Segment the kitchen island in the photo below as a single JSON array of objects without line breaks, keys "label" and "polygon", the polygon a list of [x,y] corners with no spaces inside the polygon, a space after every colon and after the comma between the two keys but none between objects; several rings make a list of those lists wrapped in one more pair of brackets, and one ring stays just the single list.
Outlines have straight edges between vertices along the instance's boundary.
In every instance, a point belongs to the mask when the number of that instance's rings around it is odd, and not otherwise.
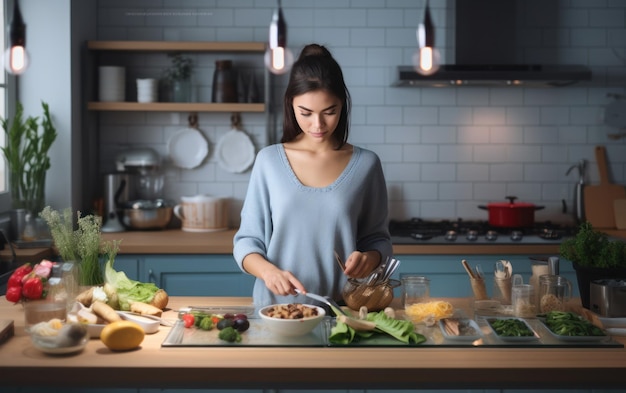
[{"label": "kitchen island", "polygon": [[[160,347],[171,327],[161,327],[157,333],[145,337],[140,349],[127,352],[111,352],[97,339],[91,339],[85,350],[77,355],[57,357],[43,354],[33,348],[24,330],[23,307],[7,302],[3,296],[0,300],[0,318],[15,320],[15,336],[0,346],[0,363],[1,387],[29,386],[46,387],[154,388],[258,389],[439,389],[568,388],[586,389],[597,388],[623,388],[626,369],[626,350],[622,348],[494,348],[469,347],[275,347]],[[215,297],[172,297],[163,317],[175,319],[179,308],[191,305],[214,306],[250,306],[251,298]],[[470,303],[468,298],[448,299],[458,308],[468,309]],[[626,343],[626,337],[615,337],[616,342]]]}]

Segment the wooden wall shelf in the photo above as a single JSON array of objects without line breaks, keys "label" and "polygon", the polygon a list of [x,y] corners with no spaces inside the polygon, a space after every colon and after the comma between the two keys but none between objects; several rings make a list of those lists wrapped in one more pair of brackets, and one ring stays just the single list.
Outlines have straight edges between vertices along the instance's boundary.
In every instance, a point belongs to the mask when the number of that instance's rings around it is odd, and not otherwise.
[{"label": "wooden wall shelf", "polygon": [[266,43],[262,42],[206,42],[184,41],[87,41],[87,48],[91,50],[114,51],[190,51],[213,52],[264,52],[266,49]]},{"label": "wooden wall shelf", "polygon": [[185,103],[163,102],[147,103],[125,102],[88,102],[87,110],[100,111],[150,111],[173,112],[256,112],[261,113],[265,112],[266,106],[264,103]]}]

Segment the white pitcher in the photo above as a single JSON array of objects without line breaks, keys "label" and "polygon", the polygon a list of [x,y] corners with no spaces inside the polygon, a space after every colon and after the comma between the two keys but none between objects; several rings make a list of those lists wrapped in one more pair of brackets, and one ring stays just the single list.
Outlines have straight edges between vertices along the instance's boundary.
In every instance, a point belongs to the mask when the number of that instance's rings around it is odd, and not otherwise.
[{"label": "white pitcher", "polygon": [[185,196],[181,197],[181,203],[175,206],[173,212],[182,222],[182,230],[190,232],[208,232],[219,231],[228,229],[228,199],[224,198],[213,197],[208,195],[198,195],[194,196]]}]

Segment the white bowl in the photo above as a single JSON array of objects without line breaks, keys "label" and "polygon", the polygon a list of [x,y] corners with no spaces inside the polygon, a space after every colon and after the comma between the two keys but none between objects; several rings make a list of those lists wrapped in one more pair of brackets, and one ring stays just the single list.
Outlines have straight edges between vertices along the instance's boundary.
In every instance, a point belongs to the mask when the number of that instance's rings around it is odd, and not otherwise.
[{"label": "white bowl", "polygon": [[37,349],[47,354],[56,355],[76,353],[82,351],[85,347],[89,339],[86,327],[80,324],[64,324],[62,328],[58,330],[58,335],[50,335],[38,332],[31,328],[29,332],[33,346]]},{"label": "white bowl", "polygon": [[267,313],[270,308],[278,306],[285,306],[288,304],[277,304],[264,307],[259,310],[259,315],[263,321],[264,325],[268,327],[273,333],[283,336],[292,337],[305,335],[309,333],[322,321],[326,314],[325,310],[322,308],[314,305],[304,304],[302,305],[312,308],[317,309],[317,316],[295,319],[282,319],[268,316]]}]

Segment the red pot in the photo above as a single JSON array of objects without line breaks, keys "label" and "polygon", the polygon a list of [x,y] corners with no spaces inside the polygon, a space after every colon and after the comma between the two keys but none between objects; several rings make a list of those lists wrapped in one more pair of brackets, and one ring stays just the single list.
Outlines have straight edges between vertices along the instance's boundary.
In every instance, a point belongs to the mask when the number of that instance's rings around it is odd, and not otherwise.
[{"label": "red pot", "polygon": [[515,202],[518,197],[508,196],[509,202],[494,203],[490,203],[486,206],[477,206],[481,209],[488,210],[489,214],[489,225],[497,227],[518,228],[534,226],[534,212],[544,208],[544,206],[537,206],[531,203]]}]

